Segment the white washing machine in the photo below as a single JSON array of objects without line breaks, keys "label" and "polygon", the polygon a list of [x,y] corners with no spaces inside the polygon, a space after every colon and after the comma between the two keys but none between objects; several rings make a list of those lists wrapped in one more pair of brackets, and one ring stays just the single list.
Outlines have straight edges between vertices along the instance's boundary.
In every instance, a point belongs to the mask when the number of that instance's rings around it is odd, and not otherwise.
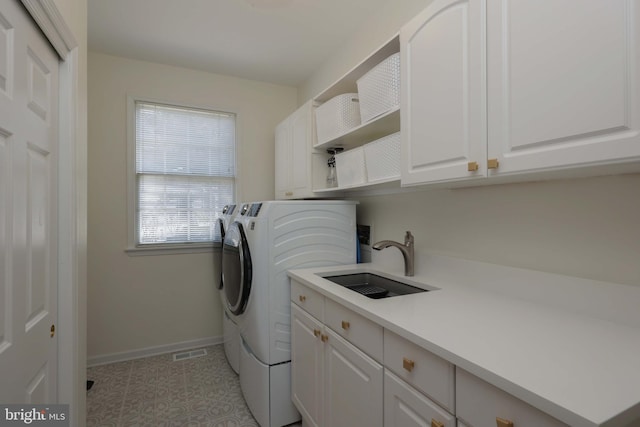
[{"label": "white washing machine", "polygon": [[223,344],[226,357],[229,364],[235,373],[239,373],[240,353],[240,337],[238,328],[235,320],[232,320],[227,307],[226,298],[223,288],[222,275],[222,246],[226,232],[239,210],[235,204],[224,206],[221,217],[216,221],[214,233],[213,252],[214,269],[215,279],[214,284],[219,289],[222,306],[223,340]]},{"label": "white washing machine", "polygon": [[290,378],[291,361],[290,286],[287,271],[296,268],[303,268],[356,263],[356,227],[355,210],[357,202],[343,201],[269,201],[245,204],[227,231],[224,242],[222,259],[224,290],[229,311],[238,324],[241,338],[240,351],[240,381],[244,397],[253,415],[262,427],[283,426],[298,421],[300,416],[291,401]]}]

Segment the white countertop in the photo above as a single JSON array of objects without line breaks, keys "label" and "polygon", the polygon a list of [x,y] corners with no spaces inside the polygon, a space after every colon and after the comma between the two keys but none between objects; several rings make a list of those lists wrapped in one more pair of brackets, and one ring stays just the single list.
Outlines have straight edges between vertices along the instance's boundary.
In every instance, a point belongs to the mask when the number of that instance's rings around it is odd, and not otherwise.
[{"label": "white countertop", "polygon": [[[577,427],[622,427],[637,419],[640,425],[640,287],[611,284],[442,257],[434,257],[427,275],[407,279],[397,272],[392,274],[368,264],[293,270],[289,272],[290,277],[492,384],[570,425]],[[320,277],[320,274],[367,271],[423,287],[440,288],[436,291],[373,300]]]}]

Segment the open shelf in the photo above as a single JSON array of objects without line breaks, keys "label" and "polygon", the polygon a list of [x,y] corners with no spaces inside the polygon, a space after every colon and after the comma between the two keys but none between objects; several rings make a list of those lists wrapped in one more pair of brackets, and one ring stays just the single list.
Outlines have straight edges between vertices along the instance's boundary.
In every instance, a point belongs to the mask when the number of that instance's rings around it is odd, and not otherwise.
[{"label": "open shelf", "polygon": [[367,143],[396,132],[400,131],[400,111],[398,107],[380,116],[351,130],[345,134],[331,140],[315,145],[314,148],[319,149],[324,149],[338,146],[343,147],[347,150]]}]

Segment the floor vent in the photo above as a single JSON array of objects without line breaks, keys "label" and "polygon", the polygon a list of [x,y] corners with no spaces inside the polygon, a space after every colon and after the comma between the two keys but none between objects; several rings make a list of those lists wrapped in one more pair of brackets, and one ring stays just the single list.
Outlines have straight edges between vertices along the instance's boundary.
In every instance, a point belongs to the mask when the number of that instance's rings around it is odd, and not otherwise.
[{"label": "floor vent", "polygon": [[195,350],[173,354],[173,362],[178,361],[190,359],[200,357],[207,355],[207,353],[206,349],[199,349]]}]

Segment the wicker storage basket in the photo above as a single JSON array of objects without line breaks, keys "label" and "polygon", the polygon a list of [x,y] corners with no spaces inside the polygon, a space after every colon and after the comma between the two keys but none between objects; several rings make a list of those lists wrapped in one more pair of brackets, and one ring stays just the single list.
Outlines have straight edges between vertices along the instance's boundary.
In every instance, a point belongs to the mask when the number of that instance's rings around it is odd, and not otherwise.
[{"label": "wicker storage basket", "polygon": [[335,155],[336,163],[336,169],[338,184],[339,187],[346,187],[366,183],[366,171],[363,147],[358,147]]},{"label": "wicker storage basket", "polygon": [[344,134],[350,130],[360,125],[360,117],[359,98],[357,93],[348,93],[339,95],[327,101],[315,109],[317,134],[317,144],[321,144],[334,139]]},{"label": "wicker storage basket", "polygon": [[367,176],[367,182],[373,183],[384,180],[389,180],[400,177],[400,132],[395,133],[369,143],[363,146]]},{"label": "wicker storage basket", "polygon": [[363,124],[399,106],[400,79],[400,54],[397,53],[390,56],[374,67],[357,81],[357,86],[360,103],[360,116]]}]

